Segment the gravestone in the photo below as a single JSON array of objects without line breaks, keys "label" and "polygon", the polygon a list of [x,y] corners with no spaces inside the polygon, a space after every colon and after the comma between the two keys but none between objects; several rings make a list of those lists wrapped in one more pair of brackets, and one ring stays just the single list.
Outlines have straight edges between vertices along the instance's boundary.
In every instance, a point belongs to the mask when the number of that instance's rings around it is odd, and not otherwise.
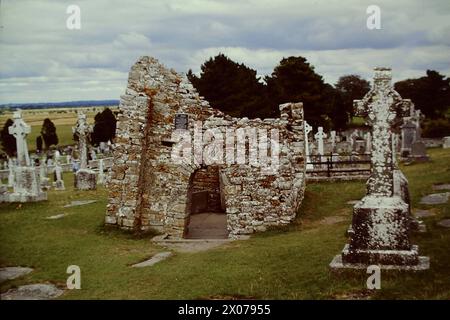
[{"label": "gravestone", "polygon": [[49,190],[50,188],[50,180],[47,176],[47,167],[45,163],[46,162],[41,162],[39,168],[39,175],[40,185],[43,190]]},{"label": "gravestone", "polygon": [[402,140],[401,147],[401,156],[404,157],[408,157],[411,153],[412,149],[412,145],[416,140],[416,136],[417,128],[415,124],[410,120],[405,120],[404,124],[401,127],[401,136]]},{"label": "gravestone", "polygon": [[372,141],[371,160],[372,169],[370,177],[367,183],[367,195],[354,206],[352,225],[350,235],[350,242],[344,248],[341,254],[335,257],[330,265],[332,269],[349,268],[362,268],[375,264],[387,269],[423,270],[429,268],[429,259],[425,257],[419,257],[418,246],[411,244],[409,237],[412,225],[411,223],[410,208],[405,190],[406,179],[397,168],[394,156],[395,152],[394,133],[399,126],[403,115],[410,109],[410,103],[402,98],[393,88],[391,81],[391,70],[387,68],[376,68],[372,88],[363,99],[354,102],[358,115],[363,116],[371,128]]},{"label": "gravestone", "polygon": [[420,110],[415,110],[413,102],[410,102],[411,106],[410,111],[408,116],[403,118],[403,124],[401,127],[401,140],[402,140],[400,152],[403,161],[428,161],[429,158],[426,152],[426,147],[421,137],[421,129],[420,122],[424,117]]},{"label": "gravestone", "polygon": [[349,141],[351,146],[351,151],[357,151],[356,142],[357,137],[358,139],[358,133],[355,129],[350,135],[349,137]]},{"label": "gravestone", "polygon": [[55,190],[61,191],[65,190],[64,179],[63,181],[62,174],[62,167],[60,166],[58,161],[56,161],[55,164],[54,170],[56,177],[56,181],[54,182],[54,186]]},{"label": "gravestone", "polygon": [[331,152],[333,153],[336,152],[336,131],[332,130],[334,131],[330,131],[331,148]]},{"label": "gravestone", "polygon": [[411,147],[411,153],[410,158],[411,158],[416,161],[427,161],[430,159],[429,158],[426,152],[426,148],[425,143],[419,140],[414,142]]},{"label": "gravestone", "polygon": [[318,154],[322,156],[324,155],[324,138],[328,137],[327,136],[323,131],[323,127],[318,127],[318,131],[314,136],[317,141],[318,147]]},{"label": "gravestone", "polygon": [[99,161],[99,172],[98,176],[97,183],[102,185],[105,184],[104,164],[104,161],[105,160],[101,159]]},{"label": "gravestone", "polygon": [[13,193],[9,194],[9,202],[30,202],[47,200],[47,194],[41,190],[39,183],[39,177],[34,167],[32,167],[28,151],[26,139],[27,135],[31,132],[31,127],[23,121],[21,111],[17,110],[13,115],[13,125],[8,128],[8,132],[15,137],[17,150],[17,166],[14,167],[14,189]]},{"label": "gravestone", "polygon": [[86,116],[83,112],[79,112],[76,127],[73,128],[73,132],[78,135],[78,147],[80,155],[80,168],[76,171],[75,175],[74,184],[75,188],[81,190],[92,190],[96,189],[96,175],[94,171],[88,168],[87,149],[87,143],[88,137],[92,131],[92,127],[87,124]]},{"label": "gravestone", "polygon": [[307,161],[306,168],[308,170],[312,170],[313,168],[310,157],[309,144],[309,140],[308,136],[309,134],[312,130],[312,126],[310,125],[305,121],[304,120],[304,125],[305,143],[305,153]]}]

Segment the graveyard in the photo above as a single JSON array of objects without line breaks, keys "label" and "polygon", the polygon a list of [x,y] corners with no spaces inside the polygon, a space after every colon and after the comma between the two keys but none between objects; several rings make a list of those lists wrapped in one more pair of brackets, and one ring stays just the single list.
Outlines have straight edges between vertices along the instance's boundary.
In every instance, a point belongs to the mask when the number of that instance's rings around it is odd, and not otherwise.
[{"label": "graveyard", "polygon": [[[76,136],[77,159],[56,152],[52,162],[33,160],[26,143],[32,128],[24,121],[21,110],[15,110],[9,132],[16,140],[16,158],[10,159],[4,172],[0,197],[0,258],[2,299],[50,298],[67,299],[449,299],[450,228],[450,151],[444,138],[433,148],[421,135],[421,114],[412,101],[404,98],[393,88],[391,68],[374,68],[372,89],[359,100],[354,100],[355,111],[366,123],[369,129],[344,133],[325,132],[323,127],[313,128],[304,118],[302,101],[279,104],[280,117],[261,120],[230,116],[214,108],[199,94],[186,77],[168,69],[152,57],[143,56],[131,67],[126,91],[121,97],[115,141],[95,149],[88,144],[93,128],[83,110],[79,112],[71,130]],[[382,275],[380,287],[372,291],[367,285],[367,269],[372,266],[378,267]],[[71,289],[66,274],[74,267],[82,273],[75,291]]]},{"label": "graveyard", "polygon": [[[107,191],[103,186],[91,191],[73,190],[73,174],[64,174],[65,191],[48,191],[48,202],[16,204],[0,204],[0,224],[1,266],[28,266],[35,270],[24,277],[1,284],[1,292],[16,286],[32,283],[50,283],[64,287],[67,278],[66,269],[68,265],[80,265],[82,272],[82,290],[66,290],[61,299],[184,299],[211,298],[316,299],[450,299],[449,271],[450,255],[448,248],[450,237],[449,229],[436,224],[445,218],[450,218],[450,204],[432,205],[419,204],[422,197],[434,192],[433,186],[450,181],[450,149],[433,148],[428,150],[431,161],[401,167],[410,182],[411,199],[414,211],[421,209],[431,210],[432,215],[423,219],[429,232],[414,235],[413,240],[431,260],[430,270],[413,273],[394,271],[382,274],[382,290],[368,291],[365,286],[367,275],[364,270],[342,271],[338,274],[331,273],[328,266],[331,260],[343,247],[346,242],[345,232],[351,220],[352,206],[346,203],[361,198],[365,192],[364,182],[313,183],[308,185],[301,209],[302,214],[289,226],[260,233],[247,240],[239,240],[211,250],[196,252],[175,252],[172,256],[150,268],[132,269],[131,265],[145,260],[157,253],[168,250],[151,242],[152,234],[135,235],[105,228],[104,221]],[[64,208],[75,200],[97,200],[90,204]],[[65,214],[61,219],[46,219],[59,214]]]}]

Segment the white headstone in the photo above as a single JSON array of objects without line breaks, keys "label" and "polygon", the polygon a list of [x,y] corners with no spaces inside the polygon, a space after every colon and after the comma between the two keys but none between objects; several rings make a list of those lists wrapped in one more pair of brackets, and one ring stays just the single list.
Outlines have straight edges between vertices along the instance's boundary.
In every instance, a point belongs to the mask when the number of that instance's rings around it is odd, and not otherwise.
[{"label": "white headstone", "polygon": [[56,160],[54,170],[56,176],[56,180],[54,184],[55,186],[55,190],[65,190],[64,182],[62,176],[62,168]]},{"label": "white headstone", "polygon": [[318,127],[318,131],[314,136],[317,141],[318,145],[318,154],[320,155],[324,155],[324,138],[328,137],[327,136],[323,131],[323,127]]},{"label": "white headstone", "polygon": [[13,118],[14,120],[13,125],[8,128],[8,132],[15,137],[16,141],[17,151],[17,156],[18,166],[29,166],[31,165],[28,151],[26,137],[31,131],[31,127],[24,122],[22,118],[21,110],[14,111]]}]

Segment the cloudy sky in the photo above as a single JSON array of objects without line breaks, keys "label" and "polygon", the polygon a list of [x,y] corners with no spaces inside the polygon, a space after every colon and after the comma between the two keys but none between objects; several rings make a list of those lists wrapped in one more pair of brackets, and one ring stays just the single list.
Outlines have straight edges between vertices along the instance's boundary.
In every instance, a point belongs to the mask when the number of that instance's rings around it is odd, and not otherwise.
[{"label": "cloudy sky", "polygon": [[[341,74],[358,74],[370,80],[372,67],[389,66],[393,68],[394,80],[423,76],[426,69],[434,69],[450,77],[450,0],[399,0],[395,1],[327,0],[96,0],[1,0],[0,12],[0,103],[23,102],[41,102],[98,99],[118,99],[125,89],[128,71],[132,63],[141,55],[152,55],[168,66],[182,73],[190,69],[199,73],[200,66],[206,59],[221,52],[238,62],[242,62],[255,69],[261,75],[270,74],[281,58],[293,55],[303,55],[329,83],[334,84]],[[366,27],[367,7],[373,3],[381,8],[381,30],[370,30]],[[69,30],[65,24],[69,16],[65,11],[73,3],[81,8],[81,30]]]}]

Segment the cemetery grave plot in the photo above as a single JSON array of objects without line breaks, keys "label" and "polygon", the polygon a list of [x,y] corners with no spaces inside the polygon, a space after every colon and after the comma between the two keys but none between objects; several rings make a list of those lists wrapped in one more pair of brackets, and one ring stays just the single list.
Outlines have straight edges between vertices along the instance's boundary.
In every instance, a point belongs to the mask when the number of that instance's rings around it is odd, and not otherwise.
[{"label": "cemetery grave plot", "polygon": [[[450,283],[442,280],[449,278],[450,254],[448,248],[450,241],[450,229],[436,225],[439,221],[450,218],[450,204],[432,205],[434,215],[423,218],[428,230],[427,234],[413,234],[413,240],[432,261],[429,271],[409,274],[399,273],[382,274],[382,289],[374,293],[365,291],[366,271],[348,271],[340,277],[331,276],[327,266],[333,256],[340,251],[346,242],[345,232],[351,220],[351,206],[346,202],[363,197],[365,190],[364,182],[309,183],[301,209],[302,213],[290,227],[259,234],[246,241],[235,241],[220,247],[200,252],[182,252],[174,251],[171,257],[150,267],[132,268],[133,264],[145,261],[166,249],[152,243],[151,236],[137,236],[103,228],[104,210],[107,200],[107,190],[101,186],[92,191],[78,191],[73,189],[73,173],[63,173],[66,191],[48,191],[48,202],[23,204],[19,209],[16,204],[0,204],[0,267],[13,266],[32,267],[34,271],[20,278],[3,282],[0,287],[2,293],[19,286],[37,283],[52,283],[63,289],[67,278],[66,269],[69,264],[78,264],[82,271],[82,290],[67,290],[57,299],[94,299],[105,298],[130,299],[207,298],[217,296],[233,296],[275,299],[359,298],[358,292],[365,292],[361,297],[372,299],[450,299]],[[450,149],[428,149],[431,162],[401,167],[409,181],[413,208],[424,210],[429,207],[419,204],[422,197],[433,192],[433,185],[449,183]],[[93,204],[63,208],[74,201],[95,200]],[[321,222],[333,216],[344,217],[345,221],[329,224]],[[44,218],[63,213],[67,214],[62,219],[48,220]]]}]

